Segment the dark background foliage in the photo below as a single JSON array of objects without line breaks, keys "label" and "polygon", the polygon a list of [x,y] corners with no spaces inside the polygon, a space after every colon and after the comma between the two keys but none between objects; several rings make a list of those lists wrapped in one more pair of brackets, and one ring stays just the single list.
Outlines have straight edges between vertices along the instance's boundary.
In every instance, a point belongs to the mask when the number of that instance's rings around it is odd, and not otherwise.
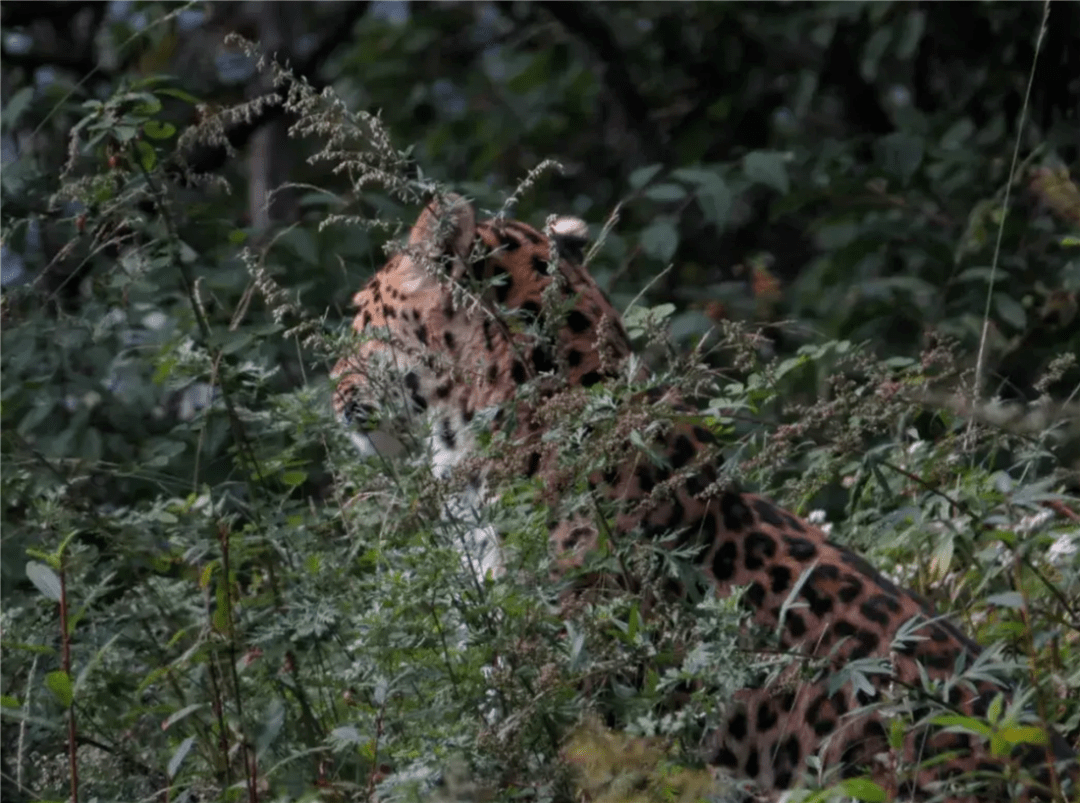
[{"label": "dark background foliage", "polygon": [[[82,759],[101,799],[142,798],[167,787],[202,796],[266,771],[262,792],[320,787],[351,798],[369,795],[390,769],[439,765],[455,749],[472,753],[476,735],[459,724],[485,694],[484,651],[455,651],[460,671],[432,668],[422,619],[399,631],[364,608],[396,587],[385,616],[415,597],[403,578],[381,573],[420,542],[402,539],[389,552],[356,534],[378,531],[379,494],[344,527],[332,511],[382,477],[376,468],[349,466],[327,411],[327,375],[355,289],[384,261],[383,244],[416,216],[425,189],[452,188],[494,212],[546,158],[562,167],[538,171],[514,197],[513,215],[540,226],[549,213],[578,215],[606,234],[591,267],[621,309],[638,297],[667,314],[676,349],[688,352],[707,331],[739,324],[756,333],[755,358],[767,363],[831,341],[863,343],[880,358],[912,359],[948,344],[950,378],[896,420],[875,408],[877,446],[902,446],[905,428],[935,439],[979,422],[991,433],[964,470],[942,468],[988,510],[1013,501],[1014,480],[1047,494],[1075,482],[1077,373],[1080,193],[1069,177],[1080,161],[1080,3],[282,3],[6,2],[0,9],[2,108],[3,462],[4,794],[24,799],[67,795],[69,735],[101,754]],[[823,349],[790,374],[755,370],[717,351],[705,358],[738,382],[740,400],[772,425],[793,418],[789,405],[828,402],[836,363]],[[840,480],[856,473],[853,450],[832,442],[834,461],[798,444],[765,483],[816,467],[823,481],[794,499],[852,513],[857,505]],[[970,534],[875,545],[922,550],[920,584],[939,580],[985,546]],[[350,146],[373,156],[339,171],[345,156],[319,152],[339,126],[297,101],[303,87],[340,97],[359,133]],[[431,582],[430,611],[457,611],[468,630],[493,600],[431,581],[439,572],[437,554],[410,570]],[[420,700],[398,688],[465,678],[476,685]],[[279,82],[228,34],[238,33],[291,72]],[[1058,576],[1058,624],[1070,619],[1076,566]],[[504,494],[516,527],[542,535],[542,518]],[[426,765],[413,729],[432,718],[442,729]],[[522,756],[504,756],[481,739],[506,779],[526,776]],[[942,591],[946,606],[995,589],[961,582]],[[570,686],[549,698],[552,719],[575,709]],[[432,528],[408,505],[393,508],[415,535]],[[558,737],[529,731],[530,749],[541,755]],[[380,647],[366,662],[349,657],[363,639]],[[925,459],[944,460],[956,443],[947,439]],[[529,598],[509,597],[502,608],[527,612]],[[754,376],[770,378],[768,394],[754,396]],[[290,136],[290,126],[313,119],[306,136]],[[1048,625],[1034,649],[1060,638]],[[393,673],[410,663],[423,681]],[[392,498],[411,499],[407,476]],[[868,492],[867,505],[897,506]],[[670,352],[651,351],[661,371]],[[1016,402],[1003,416],[995,397]]]}]

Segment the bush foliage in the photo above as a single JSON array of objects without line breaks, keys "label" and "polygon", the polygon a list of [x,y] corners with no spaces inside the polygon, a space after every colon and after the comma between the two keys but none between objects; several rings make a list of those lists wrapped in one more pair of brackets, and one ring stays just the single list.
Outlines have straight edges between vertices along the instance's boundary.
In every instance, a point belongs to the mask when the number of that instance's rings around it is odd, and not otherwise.
[{"label": "bush foliage", "polygon": [[[589,267],[619,307],[656,383],[680,386],[721,436],[726,477],[826,522],[833,536],[932,601],[988,649],[979,670],[1008,673],[1022,703],[1076,744],[1080,726],[1080,517],[1077,512],[1080,193],[1076,173],[1077,6],[914,4],[286,4],[276,7],[6,3],[3,10],[2,593],[2,791],[8,800],[142,800],[397,799],[689,800],[726,794],[701,773],[697,744],[739,689],[781,670],[784,657],[746,648],[738,599],[654,605],[612,588],[567,611],[549,574],[547,511],[530,483],[506,476],[483,519],[507,535],[505,577],[478,579],[460,566],[461,523],[444,516],[455,483],[433,481],[421,449],[396,462],[360,461],[330,413],[327,369],[347,346],[348,301],[434,190],[452,189],[538,225],[550,211],[583,216],[595,230]],[[547,434],[574,445],[581,476],[601,457],[581,433],[611,419],[637,389],[630,381],[598,389]],[[601,568],[651,582],[679,569],[678,560],[628,543]],[[954,724],[1006,745],[1021,738],[1013,709]],[[865,800],[886,800],[890,791],[821,774],[818,786]],[[262,36],[262,48],[222,34],[237,30]]]}]

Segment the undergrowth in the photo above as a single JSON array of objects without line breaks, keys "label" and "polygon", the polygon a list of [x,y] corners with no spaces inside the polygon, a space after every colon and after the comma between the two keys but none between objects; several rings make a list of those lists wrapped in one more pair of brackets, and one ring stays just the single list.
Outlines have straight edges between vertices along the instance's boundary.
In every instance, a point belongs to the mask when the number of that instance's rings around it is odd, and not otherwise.
[{"label": "undergrowth", "polygon": [[[4,556],[27,567],[0,615],[4,649],[3,732],[5,789],[28,800],[496,799],[634,801],[717,799],[731,784],[700,772],[700,744],[741,688],[779,671],[792,659],[747,642],[739,598],[648,605],[615,586],[573,608],[562,607],[546,543],[549,513],[534,485],[509,475],[491,489],[494,502],[477,515],[507,537],[505,576],[480,578],[462,567],[458,543],[470,525],[444,517],[455,481],[433,481],[422,443],[401,461],[359,460],[331,413],[323,369],[353,341],[325,311],[305,309],[302,286],[280,286],[281,266],[309,244],[301,226],[237,256],[244,232],[225,229],[215,248],[196,252],[186,240],[196,220],[153,126],[169,88],[151,81],[92,107],[72,134],[68,169],[50,201],[68,217],[74,259],[109,258],[72,308],[30,286],[5,293],[3,319]],[[1055,431],[1015,434],[936,401],[968,386],[965,363],[946,340],[929,341],[921,356],[880,358],[863,345],[832,339],[777,357],[761,331],[731,324],[688,347],[665,337],[669,307],[625,311],[640,354],[654,355],[652,384],[679,388],[700,406],[702,423],[718,435],[725,482],[765,489],[961,623],[988,650],[979,670],[1008,676],[1035,717],[1073,738],[1080,728],[1080,573],[1078,503],[1055,472]],[[292,85],[296,135],[327,138],[319,157],[341,166],[356,194],[375,183],[386,198],[407,206],[440,187],[408,173],[377,117],[352,113],[335,96]],[[629,379],[591,390],[548,435],[578,445],[574,468],[582,476],[605,458],[584,425],[616,419],[643,388]],[[644,588],[679,570],[677,560],[637,544],[622,544],[600,569],[637,573]],[[337,198],[305,224],[339,227],[346,254],[359,227],[401,225],[413,212],[374,219]],[[1011,710],[953,724],[1010,744],[1020,723]],[[822,784],[865,801],[886,799],[868,780],[835,781],[823,767]],[[901,699],[893,709],[898,729],[912,726]],[[4,219],[5,237],[16,236],[27,221]],[[189,136],[213,137],[208,121]],[[852,681],[873,667],[851,666]]]}]

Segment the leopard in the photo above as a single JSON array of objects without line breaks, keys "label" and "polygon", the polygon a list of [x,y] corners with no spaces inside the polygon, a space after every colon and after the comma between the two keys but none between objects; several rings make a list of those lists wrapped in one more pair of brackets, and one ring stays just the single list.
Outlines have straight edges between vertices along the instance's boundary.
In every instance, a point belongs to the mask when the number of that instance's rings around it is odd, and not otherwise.
[{"label": "leopard", "polygon": [[[884,707],[900,689],[912,690],[962,716],[980,718],[1010,699],[1010,690],[977,671],[956,679],[981,660],[980,646],[914,592],[901,587],[851,550],[831,541],[821,529],[760,495],[744,492],[720,477],[715,434],[691,414],[689,404],[669,388],[650,387],[630,400],[645,413],[667,411],[668,426],[656,429],[649,456],[628,440],[612,449],[609,467],[589,474],[588,485],[613,510],[610,521],[598,523],[579,513],[550,523],[550,548],[561,571],[581,566],[610,539],[634,539],[689,555],[702,587],[722,598],[739,592],[753,624],[777,635],[778,647],[816,663],[814,675],[744,690],[728,708],[725,723],[705,738],[704,762],[718,772],[748,780],[765,800],[774,801],[806,780],[812,756],[843,779],[867,775],[897,799],[973,802],[1062,799],[1063,788],[1078,792],[1076,750],[1052,728],[1033,728],[1043,735],[1003,756],[993,754],[984,740],[956,728],[910,728],[898,752]],[[404,448],[396,432],[422,418],[428,423],[433,472],[444,477],[476,453],[478,430],[503,436],[521,477],[536,478],[552,497],[566,490],[557,468],[558,447],[543,443],[545,412],[561,394],[583,391],[623,376],[643,377],[621,315],[585,266],[586,224],[577,218],[551,216],[543,230],[502,215],[479,221],[471,203],[457,194],[438,196],[423,209],[404,246],[354,295],[353,344],[332,368],[335,411],[363,455],[394,455]],[[833,682],[842,668],[863,659],[880,659],[885,668],[858,684]],[[670,594],[687,595],[693,590],[671,581]],[[483,478],[472,481],[481,502]],[[915,770],[899,773],[897,752],[902,764]],[[1019,783],[1000,780],[1008,770]]]}]

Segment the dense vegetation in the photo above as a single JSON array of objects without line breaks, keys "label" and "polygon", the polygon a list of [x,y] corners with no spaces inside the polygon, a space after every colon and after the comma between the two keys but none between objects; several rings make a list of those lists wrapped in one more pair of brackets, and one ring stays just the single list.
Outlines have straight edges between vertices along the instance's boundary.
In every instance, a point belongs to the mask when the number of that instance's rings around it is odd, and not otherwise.
[{"label": "dense vegetation", "polygon": [[[329,410],[328,368],[347,343],[348,300],[435,189],[452,189],[540,226],[550,212],[586,218],[597,243],[589,267],[619,307],[658,381],[683,385],[723,440],[729,477],[827,522],[833,535],[949,612],[1073,745],[1080,741],[1079,369],[1080,191],[1077,187],[1080,5],[889,3],[752,4],[30,3],[0,7],[2,106],[2,679],[0,794],[7,800],[431,799],[692,799],[724,793],[698,772],[695,744],[736,690],[778,668],[776,657],[744,649],[737,599],[643,610],[637,597],[613,592],[561,616],[546,550],[546,512],[530,485],[508,476],[486,517],[508,536],[508,575],[479,582],[459,568],[456,525],[441,515],[451,484],[433,482],[422,455],[391,464],[359,461]],[[602,387],[575,419],[553,422],[551,436],[573,442],[584,419],[606,416],[631,389]],[[959,725],[1009,742],[1009,711]],[[621,565],[655,580],[661,558],[629,548]],[[881,801],[887,791],[851,782],[847,794]]]}]

